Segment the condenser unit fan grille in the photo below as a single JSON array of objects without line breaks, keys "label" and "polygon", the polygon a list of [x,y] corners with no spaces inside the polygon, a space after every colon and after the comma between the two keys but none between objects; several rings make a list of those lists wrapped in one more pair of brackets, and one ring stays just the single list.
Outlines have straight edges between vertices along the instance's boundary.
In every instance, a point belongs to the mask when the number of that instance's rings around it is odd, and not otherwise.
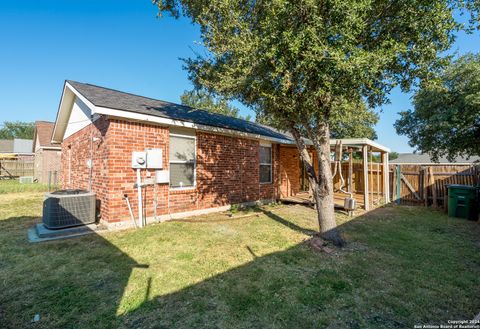
[{"label": "condenser unit fan grille", "polygon": [[82,190],[63,190],[46,194],[46,198],[43,207],[43,222],[46,227],[52,229],[57,229],[94,223],[96,218],[95,216],[96,202],[95,193]]}]

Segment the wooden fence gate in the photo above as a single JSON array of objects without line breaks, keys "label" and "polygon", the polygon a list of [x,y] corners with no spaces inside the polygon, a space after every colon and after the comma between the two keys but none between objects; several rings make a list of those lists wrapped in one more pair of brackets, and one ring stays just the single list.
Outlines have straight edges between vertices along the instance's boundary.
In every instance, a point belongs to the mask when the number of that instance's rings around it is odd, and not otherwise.
[{"label": "wooden fence gate", "polygon": [[462,165],[440,165],[436,164],[420,165],[400,165],[390,164],[390,182],[391,200],[397,204],[412,205],[418,205],[438,207],[446,207],[447,190],[446,185],[451,184],[457,184],[475,186],[480,185],[480,166],[472,164]]}]

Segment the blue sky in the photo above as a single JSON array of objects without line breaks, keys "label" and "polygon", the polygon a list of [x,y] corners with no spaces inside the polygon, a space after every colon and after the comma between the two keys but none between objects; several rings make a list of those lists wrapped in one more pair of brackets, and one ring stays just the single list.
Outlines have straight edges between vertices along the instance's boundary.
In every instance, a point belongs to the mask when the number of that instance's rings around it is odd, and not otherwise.
[{"label": "blue sky", "polygon": [[[194,50],[201,51],[198,28],[185,19],[175,20],[169,17],[158,19],[156,7],[148,0],[90,0],[26,1],[0,1],[0,122],[16,120],[28,121],[41,120],[54,121],[64,80],[69,79],[91,83],[174,102],[179,102],[179,96],[191,86],[179,58],[193,56]],[[410,108],[410,96],[395,90],[391,96],[391,104],[384,106],[377,127],[378,141],[398,152],[411,152],[405,137],[396,135],[393,126],[399,111]],[[480,51],[480,37],[478,33],[472,35],[460,34],[453,50],[461,54]]]}]

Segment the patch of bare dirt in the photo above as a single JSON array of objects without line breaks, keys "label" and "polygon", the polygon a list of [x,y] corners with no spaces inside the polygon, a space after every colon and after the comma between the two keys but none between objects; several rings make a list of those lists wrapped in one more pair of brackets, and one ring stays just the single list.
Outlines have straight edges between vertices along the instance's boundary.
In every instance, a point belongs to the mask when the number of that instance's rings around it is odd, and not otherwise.
[{"label": "patch of bare dirt", "polygon": [[311,249],[316,252],[328,254],[336,254],[348,252],[361,252],[368,251],[368,246],[364,244],[356,242],[352,242],[346,241],[346,244],[342,247],[338,247],[326,241],[317,235],[309,239],[305,240],[305,244]]},{"label": "patch of bare dirt", "polygon": [[315,236],[305,241],[307,245],[313,250],[317,252],[320,252],[328,254],[332,254],[337,251],[339,249],[318,236]]}]

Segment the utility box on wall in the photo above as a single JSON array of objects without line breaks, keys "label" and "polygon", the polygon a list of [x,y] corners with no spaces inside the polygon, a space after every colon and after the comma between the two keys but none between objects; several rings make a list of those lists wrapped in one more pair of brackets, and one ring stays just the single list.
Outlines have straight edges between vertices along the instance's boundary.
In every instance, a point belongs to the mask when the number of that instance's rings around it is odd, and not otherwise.
[{"label": "utility box on wall", "polygon": [[169,171],[167,170],[157,170],[155,173],[155,183],[159,184],[168,183],[169,183]]},{"label": "utility box on wall", "polygon": [[146,149],[147,164],[147,168],[150,169],[162,169],[163,167],[163,154],[162,149],[148,149],[147,151]]},{"label": "utility box on wall", "polygon": [[137,169],[142,169],[146,168],[147,160],[146,156],[146,152],[132,152],[132,165],[131,163],[132,168]]}]

